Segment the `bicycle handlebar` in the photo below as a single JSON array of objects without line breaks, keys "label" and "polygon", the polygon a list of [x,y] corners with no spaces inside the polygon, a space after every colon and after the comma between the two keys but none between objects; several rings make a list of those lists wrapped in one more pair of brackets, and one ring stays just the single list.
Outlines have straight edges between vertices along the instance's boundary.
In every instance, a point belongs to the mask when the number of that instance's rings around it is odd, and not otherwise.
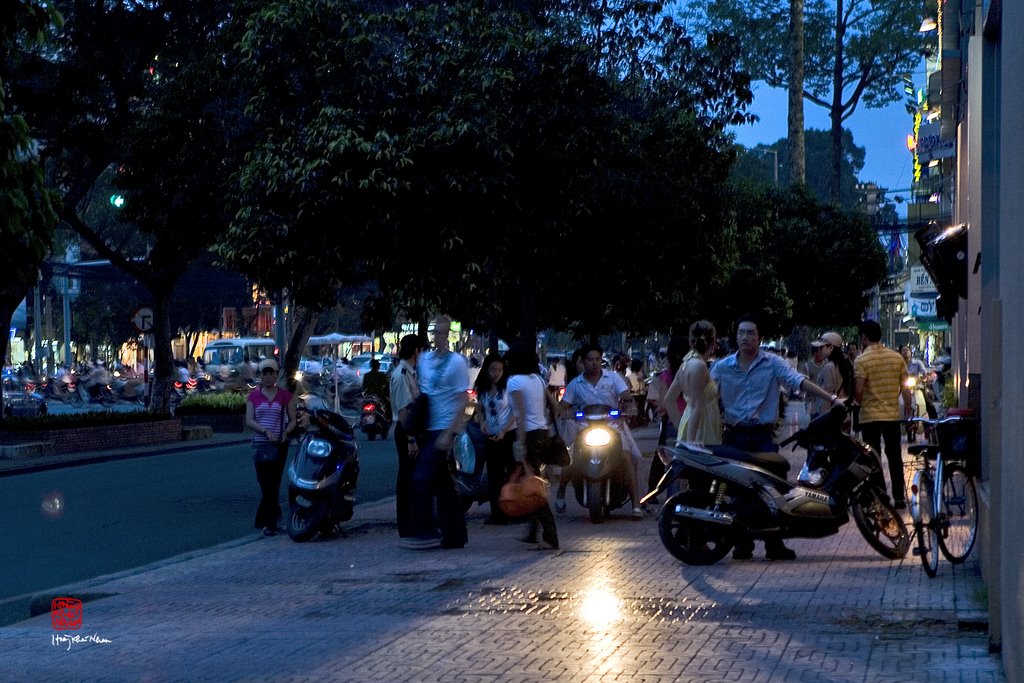
[{"label": "bicycle handlebar", "polygon": [[934,425],[976,420],[977,418],[955,415],[940,419],[936,419],[921,417],[904,418],[899,421],[902,424],[907,424],[917,422],[935,426]]}]

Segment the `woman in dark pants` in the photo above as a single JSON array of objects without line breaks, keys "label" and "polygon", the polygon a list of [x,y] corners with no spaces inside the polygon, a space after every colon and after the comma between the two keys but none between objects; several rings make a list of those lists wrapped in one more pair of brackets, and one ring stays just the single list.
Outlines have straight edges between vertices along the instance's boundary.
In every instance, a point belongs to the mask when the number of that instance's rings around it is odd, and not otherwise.
[{"label": "woman in dark pants", "polygon": [[287,436],[296,427],[296,414],[295,399],[291,393],[277,386],[278,368],[276,361],[269,359],[259,362],[261,385],[249,394],[246,401],[246,425],[253,430],[254,465],[261,492],[261,499],[257,510],[254,526],[262,529],[265,536],[274,536],[280,529],[281,510],[279,501],[281,481],[287,453]]},{"label": "woman in dark pants", "polygon": [[509,520],[498,506],[501,488],[509,478],[514,467],[513,445],[516,439],[515,418],[507,389],[507,378],[504,361],[497,353],[486,356],[475,384],[478,406],[476,417],[487,440],[484,449],[488,479],[491,516],[483,523],[493,525],[507,524]]},{"label": "woman in dark pants", "polygon": [[[516,419],[516,439],[514,447],[515,459],[523,463],[527,475],[540,474],[548,444],[550,427],[545,409],[546,404],[551,406],[553,415],[557,415],[557,408],[543,380],[538,373],[538,359],[530,344],[518,342],[510,348],[505,359],[510,377],[507,386]],[[529,517],[529,530],[523,541],[529,543],[538,543],[537,532],[541,529],[540,543],[542,548],[557,549],[559,545],[554,516],[549,500]]]}]

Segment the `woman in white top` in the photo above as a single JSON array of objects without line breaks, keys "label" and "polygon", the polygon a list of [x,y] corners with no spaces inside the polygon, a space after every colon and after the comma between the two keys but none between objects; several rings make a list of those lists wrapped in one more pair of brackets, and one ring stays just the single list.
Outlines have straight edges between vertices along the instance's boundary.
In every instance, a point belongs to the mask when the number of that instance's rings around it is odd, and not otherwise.
[{"label": "woman in white top", "polygon": [[506,384],[505,362],[499,354],[490,354],[484,360],[474,387],[477,396],[478,406],[475,416],[487,440],[484,447],[484,455],[487,467],[490,501],[490,515],[484,523],[490,525],[501,525],[509,523],[509,518],[503,514],[498,505],[502,485],[508,480],[514,467],[513,447],[516,437],[516,422]]},{"label": "woman in white top", "polygon": [[[551,405],[552,414],[557,414],[557,409],[543,379],[537,372],[538,358],[529,343],[516,342],[510,349],[506,357],[506,365],[510,376],[507,385],[517,426],[514,453],[516,460],[522,463],[528,476],[538,474],[542,466],[549,439],[549,425],[545,409],[545,405]],[[550,504],[546,502],[544,506],[530,516],[529,534],[521,540],[532,544],[538,542],[537,534],[538,526],[542,528],[541,547],[555,549],[559,547],[554,517]]]}]

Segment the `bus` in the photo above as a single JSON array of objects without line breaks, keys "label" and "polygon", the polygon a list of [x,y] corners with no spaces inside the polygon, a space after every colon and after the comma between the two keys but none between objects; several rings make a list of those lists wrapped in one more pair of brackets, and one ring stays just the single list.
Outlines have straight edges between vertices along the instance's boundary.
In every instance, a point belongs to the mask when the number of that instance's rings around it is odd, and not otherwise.
[{"label": "bus", "polygon": [[244,362],[249,363],[255,367],[261,359],[271,359],[278,360],[278,350],[273,339],[269,338],[235,338],[231,339],[220,339],[207,343],[203,353],[203,362],[207,373],[213,373],[223,366],[236,366]]}]

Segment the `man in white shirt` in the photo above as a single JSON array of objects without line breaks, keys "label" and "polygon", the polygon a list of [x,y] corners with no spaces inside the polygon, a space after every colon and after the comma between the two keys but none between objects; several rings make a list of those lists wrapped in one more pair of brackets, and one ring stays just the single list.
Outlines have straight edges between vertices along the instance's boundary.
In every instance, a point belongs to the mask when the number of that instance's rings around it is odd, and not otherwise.
[{"label": "man in white shirt", "polygon": [[[448,338],[452,322],[448,316],[437,316],[433,333],[435,349],[421,354],[417,364],[419,390],[427,396],[429,405],[427,431],[418,438],[419,449],[412,475],[412,510],[415,539],[403,539],[403,547],[420,548],[441,547],[447,549],[463,548],[468,540],[465,518],[448,465],[448,455],[464,422],[469,389],[468,368],[465,358],[450,351]],[[437,534],[433,511],[436,497],[438,522],[442,532]]]}]

